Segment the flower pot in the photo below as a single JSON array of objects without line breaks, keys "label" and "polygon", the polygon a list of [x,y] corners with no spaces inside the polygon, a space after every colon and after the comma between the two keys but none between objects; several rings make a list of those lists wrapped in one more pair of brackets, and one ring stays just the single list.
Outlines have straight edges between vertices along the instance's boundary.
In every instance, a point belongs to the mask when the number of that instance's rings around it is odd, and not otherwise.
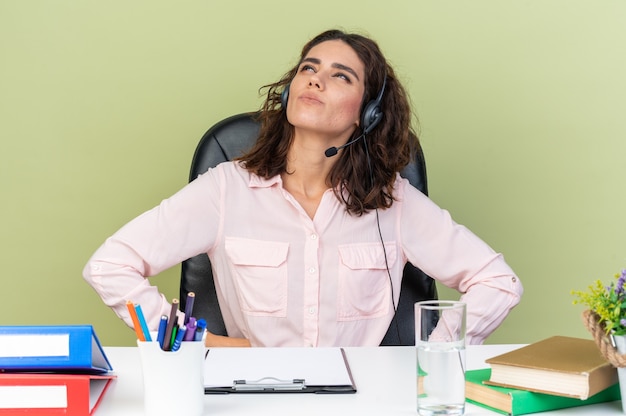
[{"label": "flower pot", "polygon": [[622,410],[626,415],[626,335],[607,335],[605,328],[600,324],[598,315],[588,309],[583,312],[583,321],[586,327],[592,335],[595,342],[601,353],[613,366],[617,368],[618,378],[620,386],[620,391],[622,399]]},{"label": "flower pot", "polygon": [[[618,376],[620,387],[620,391],[622,399],[622,407],[623,413],[626,413],[626,367],[617,367]],[[622,354],[626,354],[626,335],[621,335],[617,336],[615,335],[611,335],[612,340],[618,353]]]}]

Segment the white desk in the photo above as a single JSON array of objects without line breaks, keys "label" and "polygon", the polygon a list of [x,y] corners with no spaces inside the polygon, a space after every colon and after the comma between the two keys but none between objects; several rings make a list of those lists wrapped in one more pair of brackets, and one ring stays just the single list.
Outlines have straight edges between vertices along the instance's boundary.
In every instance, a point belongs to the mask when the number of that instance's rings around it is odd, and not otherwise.
[{"label": "white desk", "polygon": [[[358,392],[354,394],[331,394],[327,395],[286,393],[282,394],[238,394],[205,396],[205,415],[216,416],[252,415],[257,416],[272,415],[310,415],[375,416],[416,415],[416,378],[415,374],[416,360],[414,347],[368,347],[364,348],[345,348]],[[143,385],[138,350],[133,347],[106,347],[105,351],[118,377],[109,388],[94,416],[143,415]],[[515,348],[520,345],[488,345],[484,346],[469,346],[467,352],[467,369],[485,368],[484,359]],[[622,415],[620,401],[542,413],[542,415]],[[498,414],[468,403],[465,414],[469,416]]]}]

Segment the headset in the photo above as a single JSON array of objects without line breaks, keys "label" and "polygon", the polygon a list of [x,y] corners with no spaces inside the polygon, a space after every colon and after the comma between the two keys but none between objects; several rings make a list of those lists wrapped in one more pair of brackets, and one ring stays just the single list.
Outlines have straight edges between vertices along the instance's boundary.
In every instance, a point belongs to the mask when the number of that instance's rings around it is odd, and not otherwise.
[{"label": "headset", "polygon": [[[369,133],[379,124],[383,117],[383,112],[381,107],[383,95],[386,87],[387,76],[385,75],[382,86],[375,100],[368,102],[365,106],[361,116],[361,126],[363,130],[363,134],[354,141]],[[282,108],[286,109],[288,101],[290,84],[287,84],[281,94],[281,102]],[[349,142],[347,145],[352,143]]]}]

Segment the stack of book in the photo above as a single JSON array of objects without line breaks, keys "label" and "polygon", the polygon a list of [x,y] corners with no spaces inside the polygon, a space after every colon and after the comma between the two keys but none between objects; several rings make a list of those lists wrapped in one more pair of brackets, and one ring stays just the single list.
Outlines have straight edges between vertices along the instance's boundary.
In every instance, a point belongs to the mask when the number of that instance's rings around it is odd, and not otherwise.
[{"label": "stack of book", "polygon": [[111,382],[116,376],[111,373],[112,368],[91,325],[68,325],[66,326],[0,326],[0,415],[31,414],[44,415],[48,414],[79,415],[90,415],[94,412]]},{"label": "stack of book", "polygon": [[466,371],[466,397],[469,402],[509,415],[520,415],[610,401],[620,400],[620,392],[616,370],[602,355],[593,340],[561,336],[554,336],[486,360],[491,368],[470,371]]}]

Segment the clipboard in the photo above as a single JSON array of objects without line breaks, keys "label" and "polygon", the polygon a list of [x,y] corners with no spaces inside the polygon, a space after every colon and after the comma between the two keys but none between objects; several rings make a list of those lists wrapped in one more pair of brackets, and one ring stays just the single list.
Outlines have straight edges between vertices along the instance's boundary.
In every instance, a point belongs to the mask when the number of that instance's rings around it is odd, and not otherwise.
[{"label": "clipboard", "polygon": [[205,394],[254,393],[293,393],[348,394],[357,392],[344,349],[331,347],[312,348],[308,347],[282,347],[278,348],[214,348],[207,350],[204,363],[204,380]]}]

